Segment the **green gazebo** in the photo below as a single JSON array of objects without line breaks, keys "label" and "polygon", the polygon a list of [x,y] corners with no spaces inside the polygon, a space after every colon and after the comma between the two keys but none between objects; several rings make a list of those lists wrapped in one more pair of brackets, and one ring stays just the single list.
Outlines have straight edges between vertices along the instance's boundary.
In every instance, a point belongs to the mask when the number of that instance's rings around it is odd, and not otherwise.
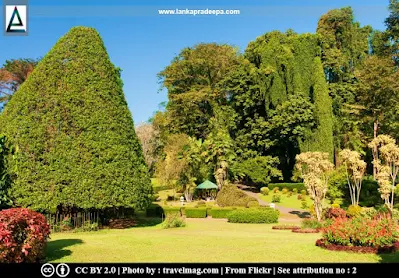
[{"label": "green gazebo", "polygon": [[197,186],[196,189],[201,190],[201,196],[207,198],[215,198],[218,187],[216,184],[208,180],[205,180],[205,181]]}]

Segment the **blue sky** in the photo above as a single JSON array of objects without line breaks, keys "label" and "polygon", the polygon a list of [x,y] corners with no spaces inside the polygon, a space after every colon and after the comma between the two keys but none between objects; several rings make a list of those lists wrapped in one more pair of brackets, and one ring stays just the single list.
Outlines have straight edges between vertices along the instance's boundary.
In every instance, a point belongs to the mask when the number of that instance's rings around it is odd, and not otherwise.
[{"label": "blue sky", "polygon": [[[156,75],[185,47],[204,42],[229,43],[244,51],[248,43],[266,32],[274,30],[284,31],[290,27],[299,33],[315,32],[319,17],[330,9],[351,6],[355,13],[355,19],[363,25],[370,25],[375,29],[384,30],[384,20],[388,15],[388,0],[296,0],[246,0],[215,1],[173,0],[168,1],[142,0],[138,1],[132,0],[29,0],[30,14],[29,37],[7,37],[0,33],[0,64],[11,58],[35,58],[44,56],[60,38],[73,26],[88,26],[96,28],[102,37],[112,62],[123,69],[122,75],[126,98],[136,124],[148,120],[158,108],[159,103],[167,100],[166,91],[158,92],[160,87]],[[184,15],[158,15],[158,9],[176,9],[186,9],[241,9],[241,15],[227,16],[204,15],[200,16]],[[0,22],[4,22],[3,13]]]}]

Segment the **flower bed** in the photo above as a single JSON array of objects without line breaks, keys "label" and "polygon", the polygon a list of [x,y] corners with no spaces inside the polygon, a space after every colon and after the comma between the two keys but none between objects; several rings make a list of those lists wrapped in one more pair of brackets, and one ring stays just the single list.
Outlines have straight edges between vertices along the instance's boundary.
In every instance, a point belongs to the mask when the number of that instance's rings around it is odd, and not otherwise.
[{"label": "flower bed", "polygon": [[361,253],[372,253],[376,254],[387,253],[393,253],[399,251],[399,241],[394,243],[394,244],[386,246],[376,246],[372,247],[368,246],[346,246],[328,243],[326,240],[322,239],[318,239],[316,242],[316,246],[329,250],[334,251],[343,251]]},{"label": "flower bed", "polygon": [[319,233],[320,231],[320,229],[314,228],[300,228],[296,229],[293,229],[292,232],[297,233]]},{"label": "flower bed", "polygon": [[291,225],[275,225],[277,226],[273,226],[272,229],[281,230],[287,230],[300,229],[300,227],[299,226]]},{"label": "flower bed", "polygon": [[398,251],[399,243],[398,245],[399,237],[398,226],[392,218],[389,215],[381,214],[371,218],[367,218],[360,216],[349,218],[337,218],[329,225],[323,228],[323,238],[317,241],[315,245],[331,250],[335,250],[350,251],[366,253],[388,253]]}]

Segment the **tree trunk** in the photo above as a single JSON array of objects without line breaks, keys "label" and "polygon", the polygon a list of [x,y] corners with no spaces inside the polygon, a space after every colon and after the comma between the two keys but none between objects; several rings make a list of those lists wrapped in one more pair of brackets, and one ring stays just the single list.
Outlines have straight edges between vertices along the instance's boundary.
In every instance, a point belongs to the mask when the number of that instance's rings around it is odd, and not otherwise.
[{"label": "tree trunk", "polygon": [[[374,132],[373,131],[374,140],[377,136],[378,127],[379,123],[377,118],[374,122],[374,126],[373,130]],[[373,150],[373,155],[374,161],[376,161],[378,157],[378,150],[376,145]],[[377,175],[378,174],[377,169],[377,167],[375,163],[373,163],[373,176],[375,180]]]}]

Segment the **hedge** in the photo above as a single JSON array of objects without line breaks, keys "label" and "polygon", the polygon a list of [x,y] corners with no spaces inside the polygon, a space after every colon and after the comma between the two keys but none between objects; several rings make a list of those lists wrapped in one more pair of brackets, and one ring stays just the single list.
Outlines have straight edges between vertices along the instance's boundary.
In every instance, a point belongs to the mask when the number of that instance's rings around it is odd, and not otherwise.
[{"label": "hedge", "polygon": [[192,208],[186,207],[185,210],[185,216],[188,218],[205,218],[207,215],[207,208],[205,207]]},{"label": "hedge", "polygon": [[279,211],[271,208],[250,208],[246,209],[238,209],[231,212],[227,215],[228,221],[228,222],[235,223],[277,223],[278,221],[279,215]]},{"label": "hedge", "polygon": [[211,218],[227,218],[227,215],[231,212],[237,209],[238,208],[232,207],[214,207],[209,211],[209,215],[213,217]]},{"label": "hedge", "polygon": [[305,190],[306,190],[304,183],[271,183],[267,185],[270,190],[272,190],[277,187],[280,191],[281,190],[284,188],[286,188],[290,190],[291,192],[295,187],[298,191]]},{"label": "hedge", "polygon": [[163,207],[163,214],[166,216],[173,214],[178,214],[180,216],[182,215],[181,208],[179,207]]}]

